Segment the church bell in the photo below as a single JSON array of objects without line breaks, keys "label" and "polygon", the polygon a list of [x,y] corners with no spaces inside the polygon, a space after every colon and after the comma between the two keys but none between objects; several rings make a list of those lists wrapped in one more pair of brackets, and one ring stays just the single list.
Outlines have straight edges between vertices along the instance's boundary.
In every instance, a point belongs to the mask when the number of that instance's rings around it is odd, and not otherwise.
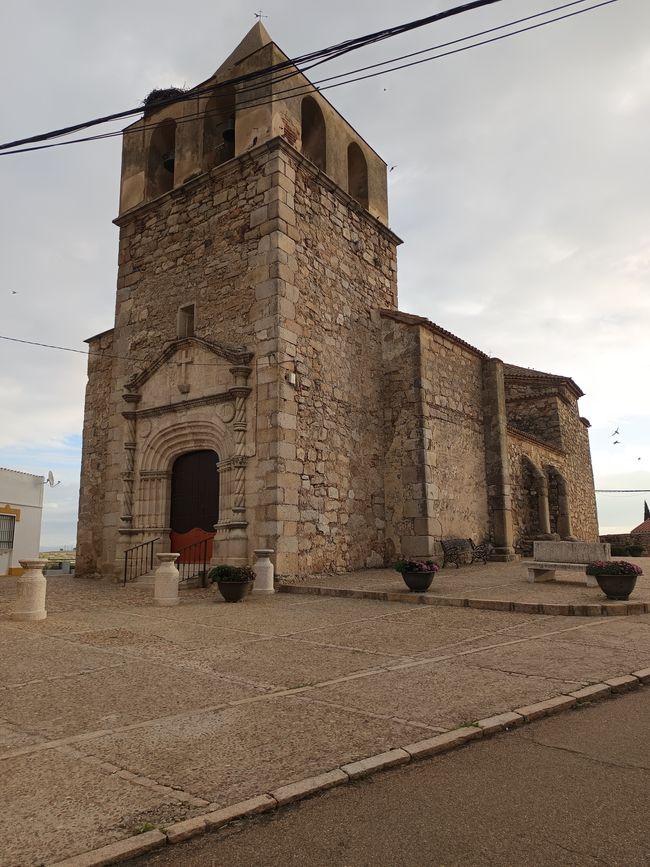
[{"label": "church bell", "polygon": [[174,169],[175,161],[175,153],[169,153],[163,154],[163,160],[162,158],[163,166],[167,172],[173,173]]},{"label": "church bell", "polygon": [[233,143],[235,139],[235,118],[231,116],[228,119],[224,128],[222,135],[225,143]]}]

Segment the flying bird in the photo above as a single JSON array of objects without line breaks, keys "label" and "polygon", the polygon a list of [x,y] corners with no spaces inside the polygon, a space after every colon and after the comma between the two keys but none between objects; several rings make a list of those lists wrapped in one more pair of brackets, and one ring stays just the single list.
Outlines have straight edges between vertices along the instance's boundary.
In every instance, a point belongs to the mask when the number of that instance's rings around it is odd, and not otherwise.
[{"label": "flying bird", "polygon": [[619,430],[618,428],[610,435],[613,436],[619,435]]},{"label": "flying bird", "polygon": [[620,444],[620,441],[619,440],[615,440],[613,443],[614,445],[616,444]]},{"label": "flying bird", "polygon": [[389,173],[393,171],[396,167],[397,169],[397,165],[394,165],[390,167],[389,172]]}]

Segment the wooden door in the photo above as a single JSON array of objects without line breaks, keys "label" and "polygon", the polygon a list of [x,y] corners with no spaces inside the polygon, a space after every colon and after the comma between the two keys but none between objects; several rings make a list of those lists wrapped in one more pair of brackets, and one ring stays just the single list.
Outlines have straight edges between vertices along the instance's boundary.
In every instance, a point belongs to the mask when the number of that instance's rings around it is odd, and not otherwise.
[{"label": "wooden door", "polygon": [[[217,465],[219,459],[217,453],[211,450],[202,450],[181,455],[173,464],[172,475],[170,528],[171,551],[179,551],[188,546],[205,539],[209,540],[207,554],[208,560],[212,554],[212,541],[215,535],[214,526],[219,521],[219,479]],[[198,560],[198,548],[181,557],[180,562],[194,562]]]}]

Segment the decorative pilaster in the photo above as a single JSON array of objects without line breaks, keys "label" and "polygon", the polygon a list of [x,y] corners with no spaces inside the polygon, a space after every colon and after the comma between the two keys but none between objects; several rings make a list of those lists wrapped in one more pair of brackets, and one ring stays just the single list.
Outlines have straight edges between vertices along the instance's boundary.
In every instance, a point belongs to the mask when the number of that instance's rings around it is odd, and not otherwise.
[{"label": "decorative pilaster", "polygon": [[492,559],[506,561],[515,559],[513,544],[512,511],[512,502],[507,443],[507,423],[503,368],[503,362],[499,359],[493,358],[485,361],[483,365],[483,404],[486,475],[488,487],[488,498],[492,519],[492,533],[495,549]]},{"label": "decorative pilaster", "polygon": [[134,474],[136,442],[137,416],[135,408],[141,396],[129,391],[123,395],[123,399],[134,408],[122,413],[126,421],[126,428],[124,444],[125,456],[125,469],[122,474],[123,486],[123,512],[121,520],[126,528],[131,527],[133,522]]}]

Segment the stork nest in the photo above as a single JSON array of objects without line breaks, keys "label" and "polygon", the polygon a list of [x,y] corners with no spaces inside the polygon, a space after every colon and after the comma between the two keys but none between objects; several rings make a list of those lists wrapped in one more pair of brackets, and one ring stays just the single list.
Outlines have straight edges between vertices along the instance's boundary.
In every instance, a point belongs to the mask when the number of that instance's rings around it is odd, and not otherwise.
[{"label": "stork nest", "polygon": [[187,92],[185,88],[170,87],[168,88],[154,89],[147,95],[143,101],[145,108],[150,109],[162,103],[168,102],[178,98]]}]

